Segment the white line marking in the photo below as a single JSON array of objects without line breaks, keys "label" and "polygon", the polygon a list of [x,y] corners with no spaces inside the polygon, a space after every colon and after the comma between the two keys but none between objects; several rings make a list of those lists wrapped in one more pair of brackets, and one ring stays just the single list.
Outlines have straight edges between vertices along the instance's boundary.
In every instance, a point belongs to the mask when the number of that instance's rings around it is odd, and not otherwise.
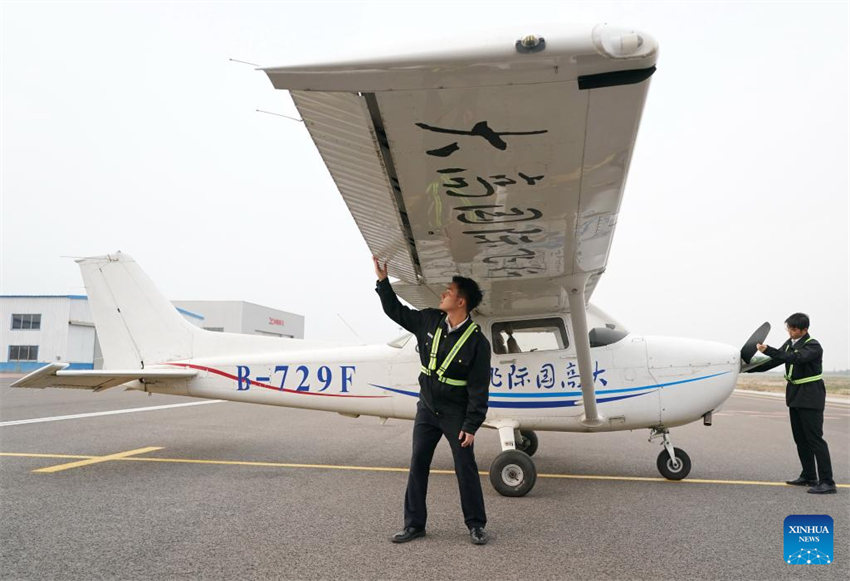
[{"label": "white line marking", "polygon": [[205,401],[184,403],[116,410],[69,415],[38,418],[0,422],[0,427],[46,422],[112,415],[159,410],[191,406],[220,403],[225,400],[209,400]]}]

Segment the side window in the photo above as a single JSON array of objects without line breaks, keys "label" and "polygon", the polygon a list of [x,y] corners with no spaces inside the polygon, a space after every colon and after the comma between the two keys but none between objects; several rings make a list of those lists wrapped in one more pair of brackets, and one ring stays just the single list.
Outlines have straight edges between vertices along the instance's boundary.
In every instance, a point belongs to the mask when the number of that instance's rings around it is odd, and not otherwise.
[{"label": "side window", "polygon": [[532,352],[539,351],[562,350],[568,346],[568,341],[563,319],[559,318],[546,318],[529,320],[497,322],[492,325],[492,343],[494,353],[499,354]]},{"label": "side window", "polygon": [[41,314],[12,314],[12,330],[21,329],[40,329],[41,318]]},{"label": "side window", "polygon": [[22,345],[9,345],[8,361],[36,361],[38,358],[38,346]]}]

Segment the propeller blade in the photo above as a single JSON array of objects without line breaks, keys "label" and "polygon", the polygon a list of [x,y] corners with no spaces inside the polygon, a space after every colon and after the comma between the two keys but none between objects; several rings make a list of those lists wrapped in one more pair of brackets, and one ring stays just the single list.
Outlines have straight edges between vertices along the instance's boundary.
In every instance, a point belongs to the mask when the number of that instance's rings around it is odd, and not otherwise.
[{"label": "propeller blade", "polygon": [[760,343],[764,343],[768,335],[771,328],[769,322],[765,322],[755,331],[745,343],[740,352],[741,358],[744,363],[749,364],[751,361],[757,350],[756,344]]}]

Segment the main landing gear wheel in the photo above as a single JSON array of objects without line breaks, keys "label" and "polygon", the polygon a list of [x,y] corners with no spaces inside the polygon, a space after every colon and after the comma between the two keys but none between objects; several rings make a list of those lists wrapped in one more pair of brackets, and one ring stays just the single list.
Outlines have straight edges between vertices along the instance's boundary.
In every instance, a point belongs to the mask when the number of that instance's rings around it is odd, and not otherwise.
[{"label": "main landing gear wheel", "polygon": [[527,453],[517,450],[507,450],[500,453],[491,464],[489,475],[491,483],[498,493],[504,496],[515,497],[525,496],[535,485],[537,475],[535,465]]},{"label": "main landing gear wheel", "polygon": [[519,438],[516,438],[516,449],[525,453],[530,457],[534,455],[538,448],[538,438],[535,432],[530,430],[519,430]]},{"label": "main landing gear wheel", "polygon": [[682,480],[688,475],[691,469],[691,461],[688,455],[684,451],[679,448],[674,448],[675,458],[671,458],[667,450],[663,448],[657,459],[657,467],[662,476],[671,480]]}]

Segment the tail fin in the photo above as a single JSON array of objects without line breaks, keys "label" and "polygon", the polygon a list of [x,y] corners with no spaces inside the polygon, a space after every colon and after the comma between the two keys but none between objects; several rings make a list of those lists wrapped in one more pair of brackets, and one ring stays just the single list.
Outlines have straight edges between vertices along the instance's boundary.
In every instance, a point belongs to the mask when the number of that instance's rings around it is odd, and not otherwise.
[{"label": "tail fin", "polygon": [[104,359],[104,369],[135,369],[163,362],[188,358],[192,357],[195,334],[200,332],[182,317],[171,303],[160,293],[151,280],[130,256],[120,253],[77,260],[81,270]]}]

